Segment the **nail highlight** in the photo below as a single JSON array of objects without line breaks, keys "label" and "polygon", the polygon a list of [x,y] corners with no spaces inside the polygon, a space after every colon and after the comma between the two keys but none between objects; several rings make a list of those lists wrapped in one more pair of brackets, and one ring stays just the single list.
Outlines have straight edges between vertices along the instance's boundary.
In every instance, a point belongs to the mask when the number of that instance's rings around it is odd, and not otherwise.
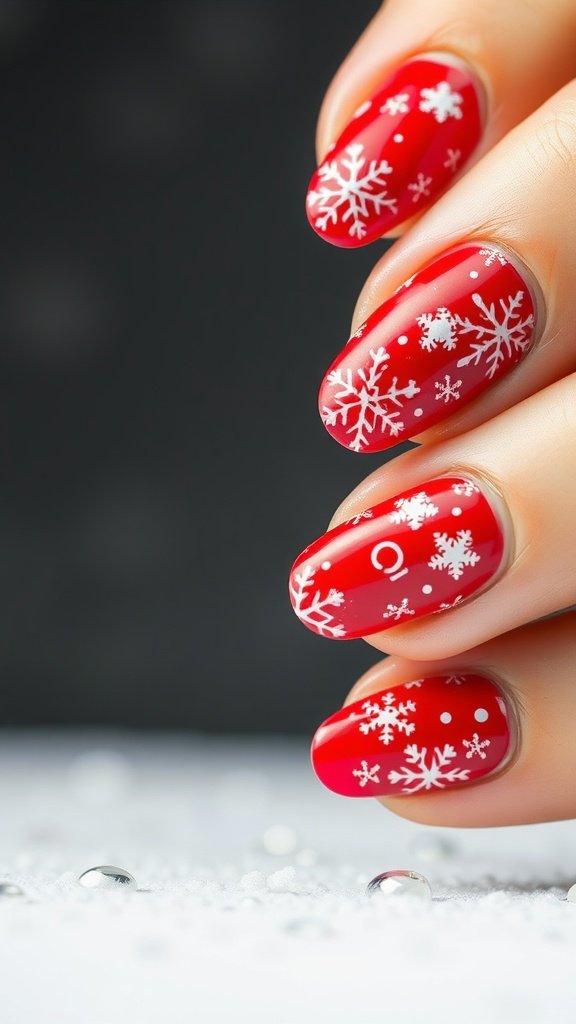
[{"label": "nail highlight", "polygon": [[436,60],[419,58],[402,65],[373,96],[361,105],[313,176],[307,193],[307,214],[312,227],[322,238],[338,246],[357,247],[375,240],[434,201],[466,162],[479,141],[482,126],[476,85],[471,75],[462,67],[455,67]]},{"label": "nail highlight", "polygon": [[420,679],[373,694],[368,698],[344,707],[321,725],[314,736],[311,753],[314,770],[322,783],[337,794],[356,797],[422,794],[475,782],[492,773],[509,758],[513,736],[512,719],[501,689],[485,675],[464,672],[460,674],[441,674]]},{"label": "nail highlight", "polygon": [[290,596],[295,613],[308,628],[320,635],[336,639],[352,639],[371,634],[426,615],[451,609],[482,588],[499,572],[506,553],[503,530],[490,504],[478,486],[468,478],[449,476],[426,482],[358,514],[310,544],[296,561],[290,575]]}]

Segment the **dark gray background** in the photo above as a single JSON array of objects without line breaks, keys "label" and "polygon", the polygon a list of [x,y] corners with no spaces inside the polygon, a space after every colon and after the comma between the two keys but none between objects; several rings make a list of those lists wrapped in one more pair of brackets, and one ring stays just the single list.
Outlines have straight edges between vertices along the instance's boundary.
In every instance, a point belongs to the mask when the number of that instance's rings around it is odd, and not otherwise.
[{"label": "dark gray background", "polygon": [[306,224],[303,200],[313,161],[314,123],[324,90],[347,50],[378,6],[373,1],[241,0],[190,2],[4,2],[0,3],[0,94],[2,98],[0,325],[1,376],[0,553],[1,723],[95,723],[233,731],[308,731],[338,703],[351,683],[378,656],[362,643],[336,643],[313,637],[293,617],[286,597],[286,576],[293,557],[323,529],[336,503],[382,459],[351,455],[327,438],[316,412],[316,391],[322,372],[345,341],[357,291],[384,246],[353,252],[338,251],[317,239]]}]

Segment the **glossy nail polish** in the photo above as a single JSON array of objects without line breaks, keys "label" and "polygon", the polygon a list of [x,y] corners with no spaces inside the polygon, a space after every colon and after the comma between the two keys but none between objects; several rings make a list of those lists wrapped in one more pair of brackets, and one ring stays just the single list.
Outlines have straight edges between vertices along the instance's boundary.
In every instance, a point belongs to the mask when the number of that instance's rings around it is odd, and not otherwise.
[{"label": "glossy nail polish", "polygon": [[321,782],[336,793],[354,797],[420,795],[476,782],[504,765],[510,755],[514,731],[512,718],[500,688],[486,676],[470,673],[431,676],[373,694],[340,710],[321,725],[314,736],[311,755],[314,769]]},{"label": "glossy nail polish", "polygon": [[503,252],[494,246],[468,245],[441,256],[411,278],[361,326],[331,366],[322,383],[319,396],[319,408],[324,425],[333,438],[355,452],[373,452],[387,448],[426,429],[449,416],[504,376],[529,352],[534,335],[534,300],[527,284]]},{"label": "glossy nail polish", "polygon": [[306,626],[320,635],[337,639],[353,639],[413,621],[419,617],[451,609],[488,584],[501,569],[505,553],[504,535],[498,519],[480,488],[470,479],[453,476],[428,481],[357,515],[324,535],[307,547],[294,564],[290,578],[290,596],[295,613]]},{"label": "glossy nail polish", "polygon": [[481,120],[476,83],[464,68],[451,66],[436,60],[419,58],[402,65],[372,98],[362,104],[313,176],[307,193],[307,213],[312,227],[322,238],[338,246],[355,247],[374,241],[433,202],[465,164],[481,137]]}]

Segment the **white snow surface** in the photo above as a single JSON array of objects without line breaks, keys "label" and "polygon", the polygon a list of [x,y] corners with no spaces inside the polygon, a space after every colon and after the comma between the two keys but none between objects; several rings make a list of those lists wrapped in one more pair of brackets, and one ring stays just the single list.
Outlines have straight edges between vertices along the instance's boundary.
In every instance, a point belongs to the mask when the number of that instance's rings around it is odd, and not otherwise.
[{"label": "white snow surface", "polygon": [[[576,904],[565,901],[566,890],[576,881],[576,822],[492,830],[432,830],[398,819],[371,800],[344,800],[325,791],[312,775],[305,742],[277,739],[238,739],[110,733],[0,732],[0,879],[21,885],[25,896],[0,896],[1,1024],[249,1024],[367,1024],[465,1021],[472,1024],[575,1020],[576,1006]],[[365,896],[366,884],[374,874],[396,868],[420,871],[431,881],[433,901]],[[80,873],[97,864],[114,864],[133,873],[138,889],[113,891],[85,890],[77,884]],[[273,854],[262,845],[267,834],[288,853]]]}]

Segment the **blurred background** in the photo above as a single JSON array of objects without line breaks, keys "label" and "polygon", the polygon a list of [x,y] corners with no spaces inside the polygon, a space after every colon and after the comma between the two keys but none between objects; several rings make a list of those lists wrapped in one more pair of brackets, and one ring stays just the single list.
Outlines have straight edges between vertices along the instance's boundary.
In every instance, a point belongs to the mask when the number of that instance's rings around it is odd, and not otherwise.
[{"label": "blurred background", "polygon": [[317,239],[306,223],[303,194],[314,165],[315,118],[330,77],[379,4],[365,0],[316,4],[306,0],[168,0],[164,3],[0,0],[0,87],[3,108],[2,211],[3,238],[0,275],[1,438],[0,489],[0,659],[3,725],[95,724],[237,732],[306,733],[337,706],[356,677],[378,658],[362,642],[336,643],[313,637],[291,615],[285,581],[293,557],[324,528],[336,504],[381,458],[353,456],[327,438],[316,411],[316,393],[321,374],[345,341],[357,292],[384,246],[353,252],[338,251]]}]

